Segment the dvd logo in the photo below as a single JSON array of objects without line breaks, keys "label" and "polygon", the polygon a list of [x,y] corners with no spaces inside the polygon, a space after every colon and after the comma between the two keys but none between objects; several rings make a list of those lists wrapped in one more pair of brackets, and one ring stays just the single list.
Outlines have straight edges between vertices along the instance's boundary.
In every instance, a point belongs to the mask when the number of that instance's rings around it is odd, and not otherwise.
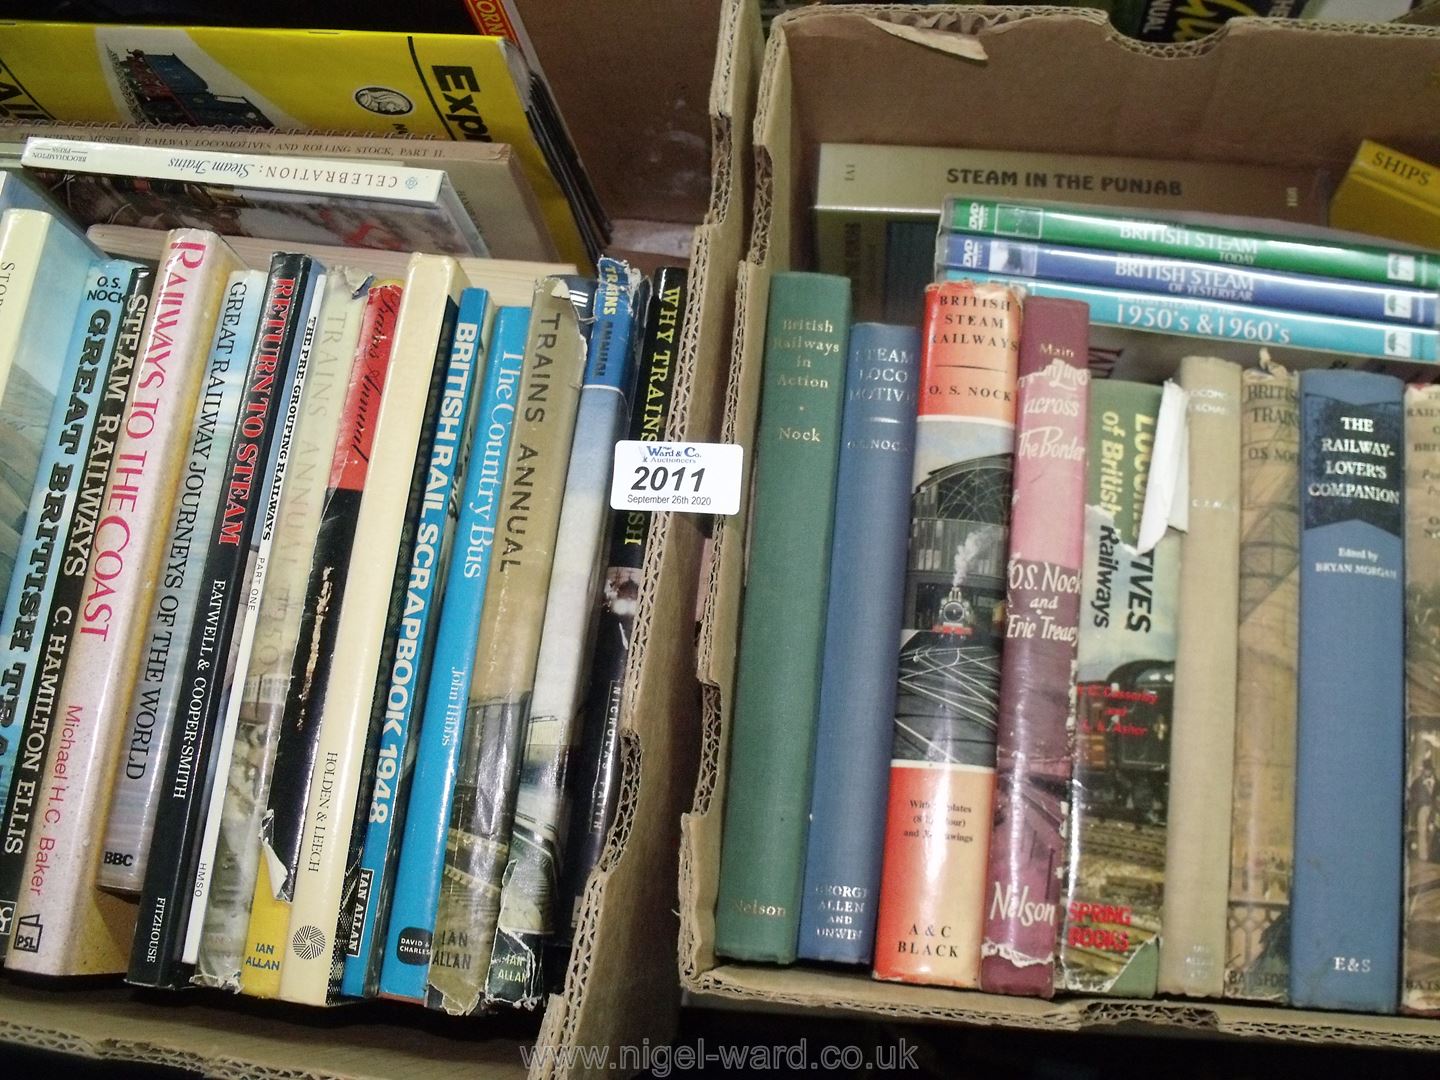
[{"label": "dvd logo", "polygon": [[103,855],[103,861],[105,865],[129,867],[133,865],[134,861],[134,856],[128,853],[112,851],[106,851]]}]

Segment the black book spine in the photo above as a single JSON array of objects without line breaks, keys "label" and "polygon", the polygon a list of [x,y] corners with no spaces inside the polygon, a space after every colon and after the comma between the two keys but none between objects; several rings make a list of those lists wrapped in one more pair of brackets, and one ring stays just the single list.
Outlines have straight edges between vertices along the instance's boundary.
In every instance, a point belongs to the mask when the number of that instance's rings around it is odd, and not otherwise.
[{"label": "black book spine", "polygon": [[[589,874],[598,863],[616,811],[620,784],[619,729],[625,676],[650,525],[649,513],[615,510],[596,632],[590,682],[582,711],[580,748],[570,779],[571,814],[562,858],[555,947],[567,950],[576,928],[583,890]],[[683,268],[661,267],[653,276],[641,343],[639,378],[627,439],[634,441],[664,441],[673,395],[674,369],[684,317],[687,273]],[[547,965],[552,972],[563,973],[564,964]]]},{"label": "black book spine", "polygon": [[34,818],[35,800],[49,746],[55,709],[67,664],[76,611],[80,604],[96,526],[122,420],[131,393],[132,379],[155,277],[153,270],[142,268],[132,271],[125,292],[121,323],[104,372],[104,388],[98,407],[74,509],[60,557],[49,615],[45,625],[34,686],[28,703],[11,788],[5,801],[3,831],[0,835],[0,958],[8,949],[14,909],[24,874],[26,849]]},{"label": "black book spine", "polygon": [[290,680],[291,696],[284,713],[273,769],[262,842],[283,870],[284,879],[269,881],[276,899],[292,902],[306,821],[308,798],[344,592],[356,539],[355,529],[363,494],[375,424],[378,418],[402,292],[400,285],[381,283],[371,288],[361,332],[361,344],[341,419],[339,437],[313,555]]},{"label": "black book spine", "polygon": [[211,781],[210,759],[225,706],[232,656],[254,566],[252,539],[269,497],[271,447],[284,420],[286,399],[294,390],[292,372],[298,356],[296,337],[302,332],[316,268],[307,256],[280,254],[272,259],[260,321],[245,380],[238,420],[224,476],[224,489],[198,583],[196,616],[186,650],[180,709],[168,746],[150,855],[140,899],[136,937],[126,981],[136,985],[175,988],[188,986],[193,970],[182,957]]}]

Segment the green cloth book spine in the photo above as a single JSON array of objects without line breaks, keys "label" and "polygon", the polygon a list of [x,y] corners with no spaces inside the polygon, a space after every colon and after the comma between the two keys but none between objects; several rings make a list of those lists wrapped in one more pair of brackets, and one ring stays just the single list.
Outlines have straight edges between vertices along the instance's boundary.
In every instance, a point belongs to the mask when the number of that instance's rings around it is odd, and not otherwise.
[{"label": "green cloth book spine", "polygon": [[840,427],[851,308],[850,282],[841,276],[781,272],[771,282],[754,470],[749,562],[742,621],[716,917],[716,953],[739,959],[788,963],[796,959],[826,609]]}]

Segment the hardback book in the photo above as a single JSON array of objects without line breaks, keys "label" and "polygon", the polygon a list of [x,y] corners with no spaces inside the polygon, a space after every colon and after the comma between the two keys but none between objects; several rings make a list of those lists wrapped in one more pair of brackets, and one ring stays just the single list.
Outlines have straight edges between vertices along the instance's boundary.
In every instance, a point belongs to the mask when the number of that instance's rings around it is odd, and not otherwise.
[{"label": "hardback book", "polygon": [[850,277],[855,282],[856,318],[901,321],[901,316],[919,317],[919,299],[931,277],[935,233],[942,205],[951,195],[995,199],[1060,199],[1080,205],[1166,213],[1205,213],[1324,224],[1330,191],[1324,176],[1310,169],[967,149],[825,143],[820,146],[815,207],[817,269]]},{"label": "hardback book", "polygon": [[0,439],[6,466],[0,473],[0,595],[7,594],[55,398],[61,394],[60,376],[71,330],[84,298],[92,263],[100,256],[97,249],[65,225],[59,217],[39,210],[9,209],[0,216],[0,267],[9,267],[5,290],[0,299]]},{"label": "hardback book", "polygon": [[33,136],[167,148],[176,151],[199,150],[250,155],[285,155],[308,159],[329,159],[352,166],[387,163],[413,168],[444,171],[463,207],[478,228],[492,257],[509,260],[555,260],[558,256],[533,191],[520,166],[516,149],[506,143],[371,135],[316,134],[254,128],[246,129],[118,127],[100,124],[11,123],[0,124],[0,166],[18,165],[26,137]]},{"label": "hardback book", "polygon": [[206,986],[238,990],[260,852],[259,837],[281,721],[286,703],[309,571],[345,397],[371,281],[368,275],[330,266],[325,278],[325,291],[275,525],[276,532],[257,619],[252,657],[243,685],[234,742],[200,938],[193,982]]},{"label": "hardback book", "polygon": [[[528,307],[536,280],[548,276],[575,273],[574,264],[493,259],[461,258],[459,262],[464,273],[475,286],[487,289],[493,304]],[[287,249],[312,256],[327,266],[346,266],[352,271],[367,273],[383,278],[403,277],[408,261],[408,253],[310,244],[287,244]],[[93,225],[85,233],[102,250],[112,255],[153,261],[158,254],[165,235],[163,231],[125,226]],[[266,270],[275,245],[272,241],[232,236],[226,240],[239,257],[252,268]]]},{"label": "hardback book", "polygon": [[1232,827],[1239,606],[1241,403],[1240,366],[1226,360],[1194,356],[1181,360],[1178,382],[1186,394],[1188,491],[1186,531],[1181,539],[1175,674],[1162,921],[1163,932],[1157,991],[1194,997],[1221,997],[1224,989],[1228,888]]},{"label": "hardback book", "polygon": [[4,804],[3,832],[0,841],[0,955],[8,949],[16,899],[21,891],[29,836],[37,816],[37,796],[54,727],[55,710],[74,634],[75,613],[79,606],[116,442],[129,400],[135,366],[155,276],[149,268],[137,268],[128,273],[115,332],[99,374],[102,386],[89,432],[73,506],[53,570],[53,590],[46,620],[39,628],[39,649],[32,689],[17,709],[23,720],[10,788]]},{"label": "hardback book", "polygon": [[1225,997],[1284,1003],[1288,995],[1289,907],[1293,853],[1299,554],[1299,418],[1296,375],[1271,362],[1242,373],[1240,571],[1234,769]]},{"label": "hardback book", "polygon": [[915,443],[921,333],[914,327],[861,322],[851,327],[841,423],[814,764],[797,955],[804,959],[868,965],[872,959],[897,681],[898,652],[875,644],[900,640]]},{"label": "hardback book", "polygon": [[109,803],[125,718],[139,670],[149,612],[159,577],[192,422],[229,273],[241,267],[220,238],[200,230],[175,230],[158,269],[130,397],[122,424],[95,534],[65,676],[54,713],[57,723],[35,800],[39,814],[31,834],[7,966],[18,971],[56,975],[119,973],[127,967],[136,914],[133,904],[95,888],[102,848],[92,833]]},{"label": "hardback book", "polygon": [[1148,552],[1138,550],[1139,528],[1147,491],[1162,392],[1160,387],[1112,379],[1091,381],[1088,428],[1086,504],[1080,626],[1077,643],[1072,799],[1057,990],[1150,998],[1155,994],[1163,903],[1170,744],[1176,653],[1176,615],[1180,562],[1179,535],[1171,528]]},{"label": "hardback book", "polygon": [[1300,374],[1300,576],[1294,875],[1291,895],[1290,1002],[1299,1007],[1386,1013],[1397,1009],[1400,983],[1405,718],[1403,384],[1394,376],[1352,371],[1305,371]]},{"label": "hardback book", "polygon": [[1169,296],[1194,298],[1430,328],[1435,327],[1440,294],[1422,289],[1292,273],[1117,250],[1070,246],[960,231],[943,233],[937,238],[936,270],[978,270],[1081,285],[1135,290]]},{"label": "hardback book", "polygon": [[386,163],[361,163],[266,154],[247,154],[30,136],[20,160],[80,224],[119,223],[154,228],[194,227],[275,240],[483,256],[490,252],[443,171]]},{"label": "hardback book", "polygon": [[557,537],[563,489],[586,360],[585,340],[570,285],[560,278],[538,283],[532,307],[520,401],[524,404],[515,420],[480,629],[460,758],[455,780],[428,974],[429,1002],[451,1014],[471,1014],[482,1005],[500,903],[501,877],[508,858],[524,729],[532,698],[544,608]]},{"label": "hardback book", "polygon": [[469,369],[469,357],[452,358],[451,343],[460,295],[467,284],[457,263],[448,257],[413,255],[394,329],[391,354],[369,451],[370,463],[354,527],[362,557],[351,560],[338,619],[305,814],[301,859],[297,866],[289,915],[288,946],[281,973],[280,998],[319,1006],[328,1003],[343,965],[346,943],[336,940],[365,755],[376,694],[389,688],[390,665],[384,663],[387,627],[392,625],[392,596],[399,592],[402,613],[408,601],[409,572],[416,534],[413,526],[430,478],[431,452],[441,422],[447,384]]},{"label": "hardback book", "polygon": [[[58,121],[374,134],[393,134],[399,121],[410,135],[460,141],[494,141],[511,145],[534,192],[548,227],[566,261],[586,264],[601,247],[609,224],[564,129],[545,99],[536,95],[522,55],[505,39],[467,34],[361,33],[204,26],[172,27],[26,21],[0,26],[0,52],[14,81],[25,88],[12,100],[9,115],[50,117]],[[326,75],[338,68],[350,73],[341,86]]]},{"label": "hardback book", "polygon": [[1021,310],[1019,298],[1008,289],[959,282],[927,287],[908,553],[873,973],[878,979],[962,987],[978,987],[988,854],[994,804],[996,747],[1003,638]]},{"label": "hardback book", "polygon": [[1330,223],[1337,228],[1368,233],[1431,249],[1440,248],[1440,198],[1436,194],[1440,168],[1370,140],[1362,140],[1356,155],[1338,187],[1330,206]]},{"label": "hardback book", "polygon": [[770,283],[759,418],[755,436],[749,535],[749,561],[742,612],[715,923],[716,953],[744,960],[790,964],[797,954],[816,725],[818,721],[822,656],[846,363],[851,313],[850,282],[831,275],[780,273]]},{"label": "hardback book", "polygon": [[543,954],[556,928],[566,770],[577,748],[579,709],[590,662],[610,513],[608,505],[614,447],[626,431],[635,384],[634,307],[640,276],[624,262],[604,257],[599,260],[587,359],[569,455],[536,662],[534,686],[524,738],[508,862],[503,871],[500,908],[485,990],[486,1000],[533,1008],[545,998]]},{"label": "hardback book", "polygon": [[179,701],[163,763],[161,795],[154,820],[154,839],[140,895],[136,940],[126,978],[133,985],[179,988],[188,985],[194,967],[184,961],[183,951],[192,903],[204,898],[203,832],[214,777],[228,773],[221,765],[219,751],[232,684],[245,678],[240,656],[247,596],[259,564],[257,537],[277,486],[283,482],[286,413],[304,382],[314,294],[323,287],[324,270],[307,257],[277,253],[266,281],[252,348],[245,357],[238,420],[221,473],[223,495],[201,548],[195,612],[183,656]]},{"label": "hardback book", "polygon": [[380,729],[369,779],[361,777],[361,807],[368,815],[354,830],[362,845],[353,875],[347,875],[345,899],[349,931],[340,943],[345,955],[340,992],[351,997],[373,996],[377,985],[384,933],[394,886],[394,873],[413,774],[419,719],[423,715],[444,587],[459,508],[460,490],[473,442],[475,406],[483,380],[494,312],[483,289],[466,288],[460,295],[445,373],[444,396],[433,425],[423,501],[410,554],[398,623],[401,644],[393,650],[386,686],[376,686]]},{"label": "hardback book", "polygon": [[1078,300],[1090,305],[1092,325],[1147,334],[1199,338],[1218,343],[1233,343],[1246,353],[1253,353],[1255,344],[1282,346],[1297,350],[1327,352],[1363,357],[1429,363],[1440,361],[1440,331],[1383,322],[1361,320],[1193,298],[1167,296],[1137,290],[1073,284],[978,271],[945,270],[942,277],[1003,284],[1023,291],[1026,295]]},{"label": "hardback book", "polygon": [[92,263],[57,376],[57,387],[17,550],[16,572],[12,574],[0,621],[0,807],[8,794],[41,650],[55,582],[55,571],[61,559],[103,388],[106,368],[122,318],[126,288],[136,264],[120,260],[98,260]]},{"label": "hardback book", "polygon": [[[555,949],[564,952],[572,941],[580,912],[580,900],[591,870],[599,863],[618,804],[620,777],[620,723],[624,700],[624,687],[652,515],[636,511],[614,511],[610,527],[609,549],[596,625],[590,678],[582,709],[578,755],[568,774],[570,814],[561,863],[556,919]],[[688,273],[681,267],[660,267],[651,279],[648,299],[636,309],[644,311],[644,328],[639,340],[639,372],[627,436],[628,440],[658,442],[665,438],[673,397],[676,355],[684,323]]]},{"label": "hardback book", "polygon": [[185,681],[185,654],[199,600],[199,581],[205,548],[212,533],[244,388],[246,371],[264,300],[265,274],[241,269],[230,276],[210,353],[165,553],[161,579],[155,593],[144,650],[145,661],[130,706],[105,834],[99,885],[122,894],[137,894],[143,885],[158,804],[163,796],[160,783],[174,718],[183,706],[181,688]]},{"label": "hardback book", "polygon": [[1016,399],[1017,422],[1007,570],[1006,613],[996,737],[996,795],[986,874],[985,919],[980,954],[980,986],[984,991],[1049,997],[1053,992],[1065,866],[1071,768],[1071,730],[1083,552],[1089,386],[1087,309],[1071,302],[1036,299],[1025,304],[1021,329]]},{"label": "hardback book", "polygon": [[961,197],[946,200],[941,227],[968,233],[1187,262],[1202,262],[1239,270],[1267,271],[1396,287],[1403,292],[1418,291],[1429,301],[1440,284],[1440,260],[1432,253],[1356,243],[1354,237],[1316,231],[1300,234],[1250,232],[1170,218],[1142,216],[1118,210]]},{"label": "hardback book", "polygon": [[456,775],[466,730],[468,696],[478,650],[482,611],[491,564],[514,422],[521,403],[521,381],[530,321],[529,308],[507,307],[496,312],[476,422],[476,440],[465,480],[425,702],[387,925],[378,988],[380,996],[420,1002],[426,999],[428,969]]},{"label": "hardback book", "polygon": [[261,602],[273,552],[278,517],[301,408],[327,294],[328,270],[312,260],[312,275],[303,297],[303,310],[289,349],[289,383],[279,393],[279,409],[269,421],[273,430],[256,512],[258,517],[250,531],[249,548],[239,580],[244,587],[235,593],[236,611],[226,671],[227,690],[214,735],[204,795],[193,895],[185,928],[181,960],[193,982],[224,814],[227,786],[244,692],[253,655]]},{"label": "hardback book", "polygon": [[1402,920],[1404,939],[1401,1007],[1404,1012],[1431,1015],[1440,1013],[1440,909],[1436,897],[1436,884],[1440,882],[1440,622],[1433,617],[1440,602],[1440,386],[1408,386],[1405,393],[1405,532],[1406,640],[1405,887]]},{"label": "hardback book", "polygon": [[318,741],[335,655],[335,641],[357,535],[357,519],[367,479],[373,442],[394,343],[394,332],[402,297],[402,283],[388,279],[371,283],[347,387],[309,569],[285,704],[275,740],[270,783],[259,835],[260,857],[253,892],[241,977],[241,992],[252,996],[274,997],[279,995],[281,967],[287,951],[291,904],[301,859],[311,779],[317,761]]}]

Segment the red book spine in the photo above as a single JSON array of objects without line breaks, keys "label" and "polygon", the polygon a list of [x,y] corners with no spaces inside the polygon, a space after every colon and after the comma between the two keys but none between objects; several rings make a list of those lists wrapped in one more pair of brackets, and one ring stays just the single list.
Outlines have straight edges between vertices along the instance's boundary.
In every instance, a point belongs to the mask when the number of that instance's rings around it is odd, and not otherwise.
[{"label": "red book spine", "polygon": [[978,985],[987,861],[994,793],[995,729],[998,705],[1020,320],[1020,299],[1007,287],[962,281],[927,287],[909,546],[896,716],[875,951],[876,978],[964,988]]},{"label": "red book spine", "polygon": [[1017,385],[1018,421],[1011,514],[1006,625],[997,734],[995,815],[990,847],[985,931],[981,949],[980,985],[985,991],[1046,997],[1052,996],[1064,869],[1071,758],[1068,729],[1072,708],[1083,555],[1088,371],[1088,305],[1073,301],[1033,297],[1025,303]]}]

